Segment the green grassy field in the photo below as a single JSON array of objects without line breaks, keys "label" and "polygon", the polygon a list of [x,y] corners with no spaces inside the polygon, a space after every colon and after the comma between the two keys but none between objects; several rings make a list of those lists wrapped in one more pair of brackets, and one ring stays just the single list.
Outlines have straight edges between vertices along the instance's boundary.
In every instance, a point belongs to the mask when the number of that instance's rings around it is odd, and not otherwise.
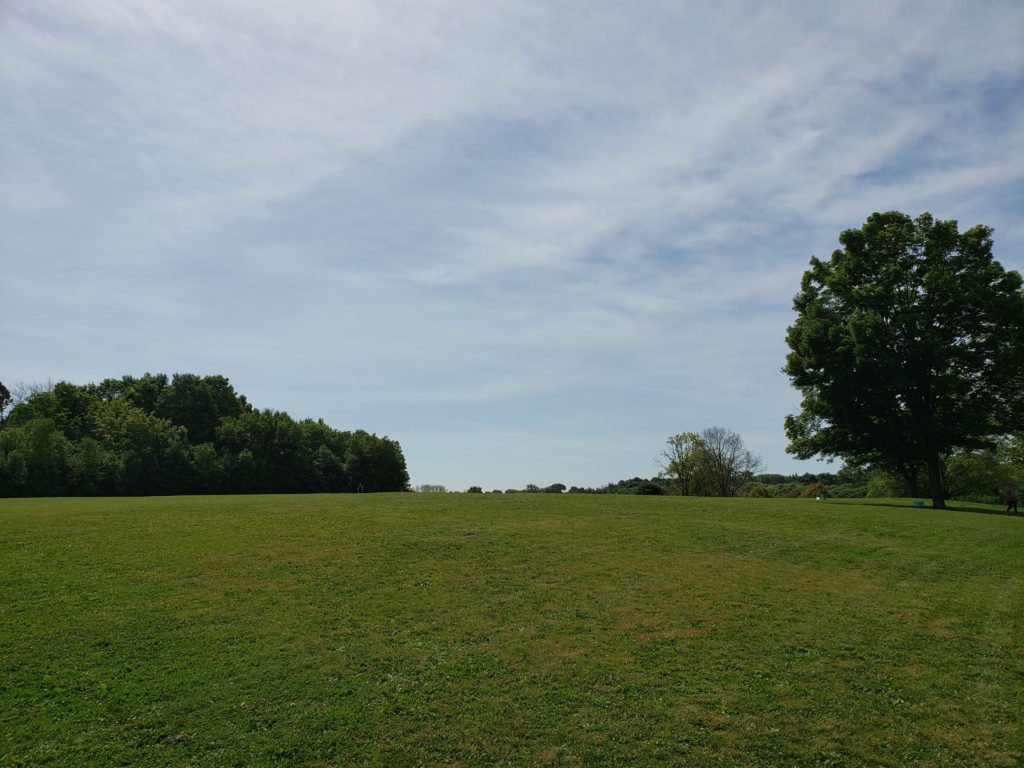
[{"label": "green grassy field", "polygon": [[603,496],[402,495],[0,500],[0,765],[146,766],[573,765],[1020,766],[1024,750],[1024,518],[873,503]]}]

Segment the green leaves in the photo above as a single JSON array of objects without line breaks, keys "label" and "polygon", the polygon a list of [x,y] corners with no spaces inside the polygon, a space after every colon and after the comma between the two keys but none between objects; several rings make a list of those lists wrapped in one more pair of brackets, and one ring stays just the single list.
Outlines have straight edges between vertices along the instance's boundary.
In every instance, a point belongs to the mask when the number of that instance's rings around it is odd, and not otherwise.
[{"label": "green leaves", "polygon": [[699,433],[681,433],[666,439],[667,446],[656,460],[662,469],[662,476],[670,478],[680,495],[699,495],[732,496],[737,495],[742,487],[762,465],[761,459],[748,450],[739,434],[723,427],[710,427]]},{"label": "green leaves", "polygon": [[97,385],[78,386],[64,382],[34,394],[14,408],[0,433],[0,496],[78,495],[139,495],[230,492],[405,491],[409,478],[399,443],[364,432],[341,432],[311,420],[296,422],[285,412],[252,409],[243,396],[238,395],[225,377],[177,374],[173,377],[147,374],[139,378],[108,379]]},{"label": "green leaves", "polygon": [[861,462],[881,455],[894,465],[927,464],[937,469],[939,458],[959,448],[983,445],[990,437],[1024,427],[1020,378],[1014,375],[1024,363],[1024,306],[1020,274],[1005,271],[992,257],[991,228],[977,226],[960,235],[955,221],[936,221],[927,213],[913,220],[900,212],[873,213],[861,228],[843,232],[839,239],[843,247],[826,262],[813,258],[793,304],[798,317],[786,334],[790,351],[784,369],[803,396],[800,413],[785,420],[790,452],[804,458],[817,454]]}]

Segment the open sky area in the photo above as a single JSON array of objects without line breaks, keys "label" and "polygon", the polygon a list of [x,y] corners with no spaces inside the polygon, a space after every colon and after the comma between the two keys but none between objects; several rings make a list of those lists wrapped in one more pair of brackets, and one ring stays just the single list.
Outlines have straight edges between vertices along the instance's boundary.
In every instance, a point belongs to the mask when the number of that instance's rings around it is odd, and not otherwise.
[{"label": "open sky area", "polygon": [[413,483],[502,488],[550,484],[591,485],[658,472],[653,460],[670,434],[718,425],[737,430],[775,473],[818,469],[786,455],[783,419],[800,405],[782,372],[793,296],[811,255],[829,256],[842,229],[860,226],[872,211],[896,210],[994,227],[995,255],[1007,268],[1024,269],[1024,3],[1009,2],[456,2],[447,0],[248,3],[225,0],[5,0],[0,6],[0,329],[3,383],[68,380],[78,384],[145,372],[224,374],[255,405],[392,437],[403,445]]}]

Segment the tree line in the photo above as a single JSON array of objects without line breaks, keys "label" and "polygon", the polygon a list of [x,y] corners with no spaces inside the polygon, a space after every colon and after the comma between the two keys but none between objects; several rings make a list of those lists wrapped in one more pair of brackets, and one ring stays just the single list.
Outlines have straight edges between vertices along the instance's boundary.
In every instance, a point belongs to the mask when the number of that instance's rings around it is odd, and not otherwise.
[{"label": "tree line", "polygon": [[[914,497],[920,495],[908,483],[904,474],[893,470],[886,462],[847,464],[832,472],[782,474],[756,471],[762,468],[761,459],[747,450],[740,435],[725,428],[713,427],[698,433],[682,433],[670,437],[656,461],[663,470],[658,475],[648,478],[634,477],[595,487],[566,486],[561,483],[543,487],[531,484],[524,489],[507,489],[505,493],[547,493],[649,495],[734,496],[769,498],[812,498],[820,496],[844,498],[884,497]],[[1001,499],[1001,491],[1024,475],[1024,435],[1009,435],[993,439],[989,447],[959,450],[942,457],[939,469],[946,499],[997,504]],[[416,490],[445,492],[444,486],[421,486]],[[467,492],[482,493],[480,486],[471,486]]]},{"label": "tree line", "polygon": [[[737,496],[765,498],[812,498],[822,495],[832,498],[914,497],[903,476],[882,464],[857,466],[846,465],[833,472],[780,474],[776,473],[760,473],[751,475],[737,490]],[[993,448],[958,452],[944,459],[941,465],[941,474],[948,499],[996,504],[1001,502],[1001,491],[1024,475],[1024,441],[1019,437],[1011,436],[999,440]],[[569,487],[567,493],[638,495],[680,495],[679,484],[663,473],[649,478],[633,477],[597,487]],[[699,483],[691,486],[691,496],[700,490]]]},{"label": "tree line", "polygon": [[399,442],[362,431],[339,431],[318,420],[294,420],[286,412],[255,408],[222,376],[146,374],[140,377],[127,376],[84,385],[62,382],[14,395],[0,383],[0,496],[60,496],[405,491],[410,480]]}]

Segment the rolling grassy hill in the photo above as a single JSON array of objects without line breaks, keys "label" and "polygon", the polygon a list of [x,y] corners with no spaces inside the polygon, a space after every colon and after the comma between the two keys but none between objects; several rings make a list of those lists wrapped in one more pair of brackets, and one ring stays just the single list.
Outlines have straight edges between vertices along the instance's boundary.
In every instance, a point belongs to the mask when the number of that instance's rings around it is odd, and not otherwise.
[{"label": "rolling grassy hill", "polygon": [[1024,519],[972,511],[912,509],[907,502],[712,499],[606,496],[386,495],[0,500],[0,765],[332,766],[371,765],[1018,766],[1024,759]]}]

